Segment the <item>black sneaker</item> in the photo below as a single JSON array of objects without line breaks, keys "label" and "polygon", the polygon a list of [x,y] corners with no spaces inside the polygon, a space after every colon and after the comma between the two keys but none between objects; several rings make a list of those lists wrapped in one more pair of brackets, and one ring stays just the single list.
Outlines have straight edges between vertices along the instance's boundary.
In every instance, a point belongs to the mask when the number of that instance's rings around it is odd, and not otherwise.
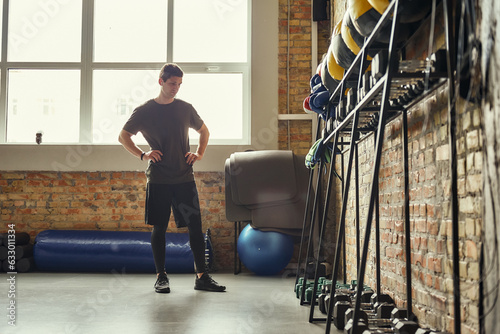
[{"label": "black sneaker", "polygon": [[197,290],[201,290],[217,292],[222,292],[226,290],[226,287],[224,286],[219,285],[216,281],[214,281],[210,275],[206,273],[203,273],[203,274],[200,278],[196,277],[194,289]]},{"label": "black sneaker", "polygon": [[170,293],[169,280],[166,274],[167,273],[164,273],[159,275],[158,274],[158,278],[154,286],[156,292],[159,293]]}]

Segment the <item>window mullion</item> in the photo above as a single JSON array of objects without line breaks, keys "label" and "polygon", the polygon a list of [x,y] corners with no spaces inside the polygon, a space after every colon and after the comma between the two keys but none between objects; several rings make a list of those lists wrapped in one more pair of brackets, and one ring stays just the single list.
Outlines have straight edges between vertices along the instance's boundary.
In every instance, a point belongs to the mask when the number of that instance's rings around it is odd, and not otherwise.
[{"label": "window mullion", "polygon": [[174,4],[174,0],[166,0],[168,1],[167,8],[168,13],[167,14],[167,36],[166,40],[167,46],[167,58],[166,62],[170,64],[173,60],[173,34],[174,14],[174,10],[173,12]]},{"label": "window mullion", "polygon": [[2,46],[0,66],[0,133],[0,144],[6,142],[7,134],[7,91],[7,77],[8,73],[6,64],[7,62],[7,49],[8,45],[7,41],[8,31],[8,22],[9,0],[4,0],[2,3],[3,8],[2,13],[2,31],[1,35],[2,39]]},{"label": "window mullion", "polygon": [[92,129],[92,72],[93,50],[93,34],[94,4],[94,0],[83,0],[82,19],[82,52],[81,75],[80,115],[80,143],[92,143],[93,132]]}]

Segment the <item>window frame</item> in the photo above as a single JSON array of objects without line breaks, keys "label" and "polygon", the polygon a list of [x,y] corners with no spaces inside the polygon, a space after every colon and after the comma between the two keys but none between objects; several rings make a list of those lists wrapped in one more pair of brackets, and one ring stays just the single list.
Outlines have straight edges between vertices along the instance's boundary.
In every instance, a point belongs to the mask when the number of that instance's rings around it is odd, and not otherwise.
[{"label": "window frame", "polygon": [[[9,0],[0,0],[2,7],[2,41],[0,57],[0,144],[23,144],[36,145],[36,143],[7,143],[7,110],[8,76],[9,70],[16,69],[28,70],[51,69],[68,69],[80,71],[80,125],[79,142],[59,143],[46,143],[50,145],[59,145],[63,144],[74,145],[84,144],[89,145],[121,145],[117,143],[92,143],[93,133],[94,132],[92,118],[93,70],[159,70],[164,64],[173,60],[173,14],[174,0],[167,0],[167,34],[166,38],[167,48],[166,62],[120,62],[114,63],[93,61],[94,10],[94,0],[82,0],[82,23],[81,62],[11,62],[7,60],[8,42]],[[210,145],[249,145],[251,141],[251,57],[252,19],[252,0],[247,1],[247,63],[188,63],[176,62],[186,74],[197,73],[241,73],[243,78],[242,129],[242,140],[210,139]],[[191,145],[197,144],[192,140]]]}]

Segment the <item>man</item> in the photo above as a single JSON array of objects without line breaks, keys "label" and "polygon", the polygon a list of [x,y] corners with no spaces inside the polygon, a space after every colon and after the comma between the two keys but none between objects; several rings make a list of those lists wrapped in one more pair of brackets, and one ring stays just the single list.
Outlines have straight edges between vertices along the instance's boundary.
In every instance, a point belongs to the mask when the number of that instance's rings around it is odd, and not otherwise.
[{"label": "man", "polygon": [[[209,130],[192,105],[175,97],[182,83],[183,71],[175,64],[165,64],[160,71],[159,84],[161,88],[158,96],[135,109],[133,113],[120,132],[119,141],[131,154],[142,160],[149,161],[146,173],[148,183],[147,187],[145,217],[146,224],[153,225],[151,243],[157,275],[157,280],[154,286],[156,293],[170,293],[169,281],[165,268],[165,236],[172,207],[177,227],[189,227],[190,245],[194,256],[196,273],[195,289],[222,292],[226,288],[215,282],[205,270],[205,247],[201,224],[201,216],[197,189],[194,181],[193,164],[203,158],[209,140]],[[188,133],[189,128],[194,128],[200,135],[199,142],[196,152],[190,152]],[[152,149],[144,153],[131,138],[140,131]]]}]

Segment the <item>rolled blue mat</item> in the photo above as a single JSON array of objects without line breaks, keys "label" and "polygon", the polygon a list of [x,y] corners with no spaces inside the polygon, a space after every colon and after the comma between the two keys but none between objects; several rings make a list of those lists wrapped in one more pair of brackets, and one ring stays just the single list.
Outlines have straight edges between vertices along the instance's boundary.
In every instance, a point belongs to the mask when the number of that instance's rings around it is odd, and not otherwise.
[{"label": "rolled blue mat", "polygon": [[[151,232],[65,230],[47,230],[39,233],[35,239],[34,252],[34,258],[37,269],[43,271],[72,272],[110,272],[114,270],[121,272],[147,272],[154,273],[155,269],[150,240]],[[166,272],[171,273],[194,273],[194,259],[190,247],[188,233],[166,233]]]}]

